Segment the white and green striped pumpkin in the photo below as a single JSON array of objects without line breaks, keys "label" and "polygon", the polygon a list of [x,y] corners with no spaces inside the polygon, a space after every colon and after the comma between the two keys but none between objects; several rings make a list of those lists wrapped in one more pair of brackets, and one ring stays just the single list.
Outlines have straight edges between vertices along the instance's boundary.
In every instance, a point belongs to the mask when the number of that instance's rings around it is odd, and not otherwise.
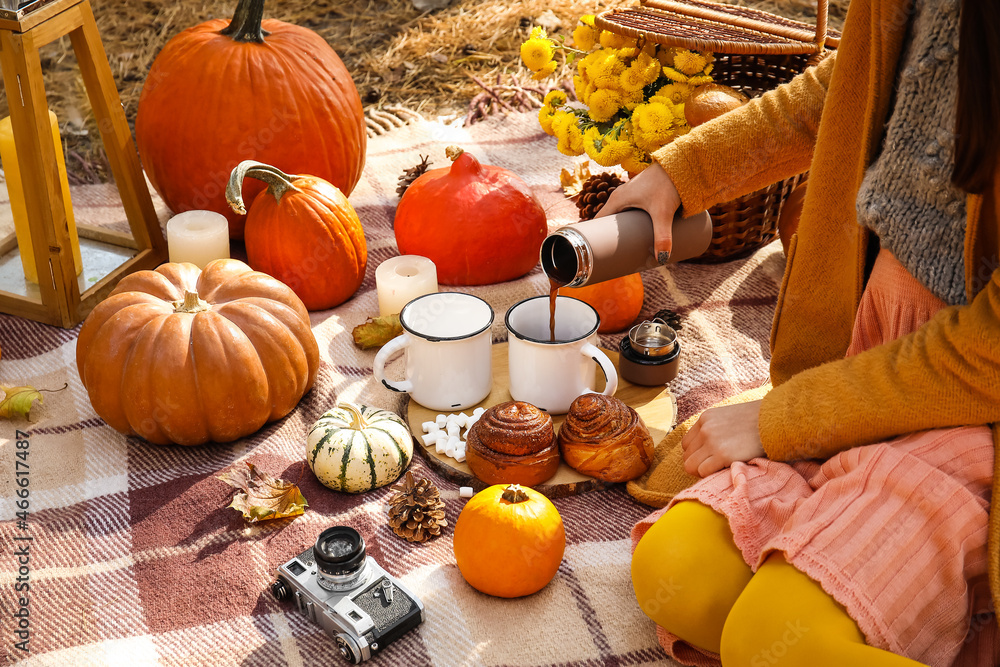
[{"label": "white and green striped pumpkin", "polygon": [[409,428],[398,415],[392,412],[363,405],[344,402],[324,414],[310,429],[307,442],[307,461],[320,482],[331,489],[351,493],[361,493],[390,484],[406,469],[412,459],[413,443]]}]

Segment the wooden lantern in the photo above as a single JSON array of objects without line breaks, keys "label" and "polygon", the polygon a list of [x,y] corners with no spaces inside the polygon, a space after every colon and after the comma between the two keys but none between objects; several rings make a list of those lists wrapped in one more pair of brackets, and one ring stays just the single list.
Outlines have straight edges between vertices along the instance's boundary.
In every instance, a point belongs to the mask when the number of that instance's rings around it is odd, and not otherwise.
[{"label": "wooden lantern", "polygon": [[[166,260],[168,250],[146,183],[89,0],[35,0],[16,10],[0,10],[0,65],[3,73],[34,256],[39,282],[15,287],[0,278],[0,312],[68,328],[78,324],[114,287],[121,278],[134,271],[154,268]],[[78,226],[83,254],[83,276],[77,278],[43,81],[39,48],[69,34],[132,234],[83,225]],[[14,234],[0,242],[0,262],[18,259]]]}]

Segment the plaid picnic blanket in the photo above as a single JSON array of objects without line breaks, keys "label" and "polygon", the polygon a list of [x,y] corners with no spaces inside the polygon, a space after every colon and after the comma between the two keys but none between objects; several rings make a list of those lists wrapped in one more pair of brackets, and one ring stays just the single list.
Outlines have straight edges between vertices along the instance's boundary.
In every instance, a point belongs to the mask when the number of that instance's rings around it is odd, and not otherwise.
[{"label": "plaid picnic blanket", "polygon": [[[371,376],[374,351],[359,351],[352,342],[351,329],[378,311],[373,272],[378,263],[397,253],[392,230],[397,175],[429,153],[435,166],[445,166],[444,147],[458,143],[483,161],[513,170],[529,183],[547,209],[551,228],[576,220],[576,208],[562,196],[557,174],[577,161],[559,154],[532,114],[503,116],[464,129],[459,123],[417,120],[370,139],[364,177],[350,198],[366,228],[369,262],[366,280],[354,298],[336,309],[311,314],[322,361],[317,383],[289,416],[236,443],[190,448],[154,446],[111,430],[93,411],[74,363],[76,333],[0,314],[0,384],[58,389],[32,410],[30,421],[0,421],[0,629],[0,663],[34,665],[332,665],[342,660],[331,639],[287,604],[276,602],[268,591],[277,567],[309,546],[324,527],[345,523],[361,531],[375,560],[422,598],[427,620],[372,660],[375,665],[673,665],[656,643],[655,628],[636,605],[629,578],[629,529],[651,510],[628,496],[623,486],[555,500],[567,530],[568,549],[555,581],[534,596],[506,601],[480,594],[464,582],[453,560],[451,532],[424,545],[411,545],[391,534],[386,515],[387,488],[357,496],[335,493],[320,485],[303,463],[307,427],[339,400],[357,401],[405,414],[404,399],[384,389]],[[669,306],[683,316],[681,371],[672,385],[681,419],[766,380],[769,328],[784,261],[779,244],[772,244],[748,258],[719,265],[685,264],[646,272],[644,317]],[[268,473],[298,482],[310,505],[303,517],[250,525],[227,506],[232,490],[216,476],[248,461]],[[461,289],[484,297],[497,313],[494,340],[505,340],[502,313],[519,299],[547,292],[546,278],[537,269],[523,279],[496,285]],[[122,225],[123,215],[107,185],[73,188],[77,219],[94,224]],[[440,487],[451,526],[464,506],[456,484],[439,477],[417,455],[411,469]],[[622,334],[603,337],[604,346],[613,348]]]}]

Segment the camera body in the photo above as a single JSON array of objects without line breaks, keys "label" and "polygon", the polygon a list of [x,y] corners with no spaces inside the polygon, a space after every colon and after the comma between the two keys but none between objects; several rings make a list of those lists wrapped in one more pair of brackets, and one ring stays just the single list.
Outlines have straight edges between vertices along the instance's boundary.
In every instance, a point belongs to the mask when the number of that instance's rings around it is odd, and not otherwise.
[{"label": "camera body", "polygon": [[424,608],[419,599],[400,582],[392,577],[371,557],[366,555],[363,537],[351,528],[338,526],[322,532],[315,545],[278,567],[278,576],[271,589],[277,600],[293,599],[299,611],[322,627],[336,642],[341,655],[353,665],[370,659],[389,644],[420,624],[424,618]]}]

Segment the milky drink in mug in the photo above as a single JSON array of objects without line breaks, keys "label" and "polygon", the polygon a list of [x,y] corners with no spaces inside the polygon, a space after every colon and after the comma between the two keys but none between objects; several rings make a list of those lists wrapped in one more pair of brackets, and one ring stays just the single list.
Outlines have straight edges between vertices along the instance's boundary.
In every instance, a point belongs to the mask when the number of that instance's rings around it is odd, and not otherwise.
[{"label": "milky drink in mug", "polygon": [[508,355],[511,397],[515,400],[527,402],[551,414],[566,414],[574,399],[585,393],[595,392],[598,371],[605,376],[604,395],[613,395],[617,389],[618,377],[613,362],[598,348],[597,330],[601,319],[592,306],[578,299],[560,295],[555,297],[554,326],[550,333],[550,295],[545,295],[522,300],[508,310],[505,320],[509,332]]},{"label": "milky drink in mug", "polygon": [[[477,296],[453,292],[439,292],[418,297],[407,303],[400,312],[400,320],[404,333],[385,344],[376,356],[373,365],[374,377],[392,391],[409,393],[413,400],[431,410],[454,411],[475,405],[488,396],[492,388],[491,348],[492,342],[491,327],[495,314],[487,302]],[[397,353],[405,350],[404,381],[389,380],[385,373],[385,364]]]}]

